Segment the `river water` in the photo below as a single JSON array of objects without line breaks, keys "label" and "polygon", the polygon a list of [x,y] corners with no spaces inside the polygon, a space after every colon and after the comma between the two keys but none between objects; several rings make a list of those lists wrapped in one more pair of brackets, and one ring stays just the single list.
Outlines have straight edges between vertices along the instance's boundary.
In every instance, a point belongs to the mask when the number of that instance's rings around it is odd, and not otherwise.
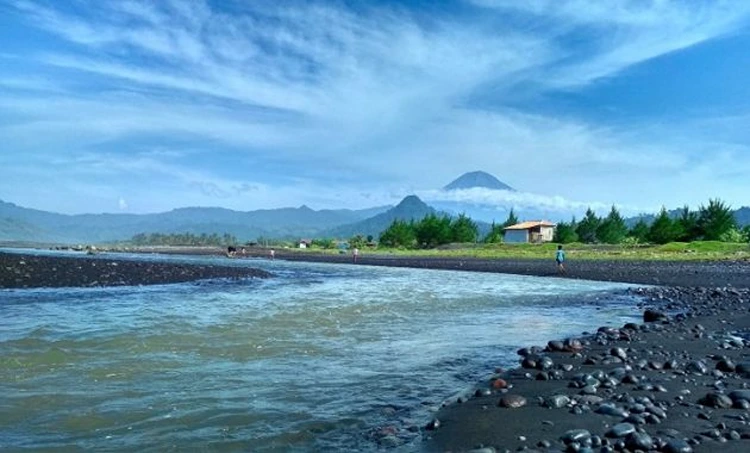
[{"label": "river water", "polygon": [[64,289],[0,290],[0,450],[51,451],[361,451],[392,447],[404,451],[420,450],[419,431],[445,400],[469,391],[496,368],[517,365],[516,349],[592,330],[601,325],[621,325],[636,318],[635,299],[617,293],[627,285],[511,275],[275,261],[179,257],[153,257],[149,259],[227,263],[266,269],[276,276],[268,280],[212,281],[145,287]]}]

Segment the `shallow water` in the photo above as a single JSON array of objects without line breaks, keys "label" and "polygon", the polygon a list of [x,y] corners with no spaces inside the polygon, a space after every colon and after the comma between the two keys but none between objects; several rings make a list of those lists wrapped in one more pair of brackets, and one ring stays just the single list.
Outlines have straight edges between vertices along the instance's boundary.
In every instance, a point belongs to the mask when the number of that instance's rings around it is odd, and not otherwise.
[{"label": "shallow water", "polygon": [[627,285],[495,274],[255,260],[227,260],[218,258],[152,257],[148,259],[212,262],[264,268],[277,276],[268,280],[216,281],[146,287],[74,289],[0,290],[0,449],[143,451],[195,450],[208,451],[370,450],[380,448],[379,435],[385,426],[403,450],[419,449],[418,432],[444,400],[466,392],[498,366],[515,366],[517,348],[577,334],[606,324],[619,325],[635,319],[634,299],[612,293]]}]

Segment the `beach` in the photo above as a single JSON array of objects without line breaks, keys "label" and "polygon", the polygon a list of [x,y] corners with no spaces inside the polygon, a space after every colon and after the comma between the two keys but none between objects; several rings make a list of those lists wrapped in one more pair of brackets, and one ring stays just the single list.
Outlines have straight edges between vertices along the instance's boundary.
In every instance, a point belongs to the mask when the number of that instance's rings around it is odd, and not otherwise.
[{"label": "beach", "polygon": [[[521,345],[517,369],[499,369],[458,398],[452,398],[422,429],[421,449],[428,451],[650,451],[675,452],[750,451],[750,359],[746,356],[750,341],[750,263],[745,261],[723,262],[661,262],[581,261],[569,263],[566,278],[625,282],[652,286],[630,290],[641,299],[642,322],[598,329],[575,338],[552,339],[545,345]],[[239,267],[206,266],[119,259],[97,256],[49,256],[0,253],[0,288],[161,284],[213,278],[252,278],[269,276],[263,271]],[[365,254],[355,264],[555,276],[554,263],[536,260],[503,260],[390,257]],[[352,263],[351,255],[315,255],[277,251],[276,259]]]},{"label": "beach", "polygon": [[21,254],[0,252],[0,288],[89,287],[165,284],[220,278],[265,278],[271,275],[261,270],[241,267],[196,265],[188,264],[116,259],[94,255],[79,254],[74,256]]}]

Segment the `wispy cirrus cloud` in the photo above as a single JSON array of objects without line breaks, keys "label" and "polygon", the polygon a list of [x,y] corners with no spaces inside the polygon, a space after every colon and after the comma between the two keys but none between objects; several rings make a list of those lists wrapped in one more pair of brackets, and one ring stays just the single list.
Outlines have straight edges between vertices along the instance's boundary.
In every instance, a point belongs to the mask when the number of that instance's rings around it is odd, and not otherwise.
[{"label": "wispy cirrus cloud", "polygon": [[[705,183],[685,196],[694,197],[707,190],[707,176],[717,167],[713,158],[700,154],[709,144],[745,165],[742,149],[694,132],[675,134],[675,125],[603,125],[563,112],[541,114],[517,102],[506,105],[504,99],[529,90],[532,97],[558,91],[583,90],[603,78],[616,77],[634,65],[738,31],[748,20],[750,8],[739,2],[706,3],[618,1],[606,5],[593,1],[528,1],[480,0],[457,5],[462,14],[416,9],[406,5],[348,7],[340,3],[212,4],[201,1],[130,1],[63,4],[16,0],[7,7],[19,24],[47,34],[50,39],[20,56],[10,45],[5,56],[45,75],[27,79],[10,66],[0,70],[0,116],[0,131],[15,154],[4,159],[6,171],[24,174],[33,162],[103,153],[109,160],[110,183],[123,193],[133,172],[127,161],[145,163],[136,155],[143,141],[157,149],[174,140],[189,142],[194,165],[169,155],[151,156],[145,175],[161,165],[159,184],[165,200],[196,205],[218,195],[223,203],[251,208],[272,203],[274,189],[279,204],[311,196],[323,207],[354,206],[364,200],[351,194],[363,192],[384,202],[413,191],[440,186],[462,172],[482,168],[527,189],[571,199],[647,204],[624,187],[635,178],[657,174],[682,188],[693,175]],[[32,201],[15,185],[0,186],[0,196]],[[76,169],[102,170],[86,159],[76,162]],[[332,176],[353,185],[329,190]],[[283,181],[271,188],[269,169]],[[589,197],[590,187],[597,187],[597,197]],[[491,97],[491,106],[475,101]],[[256,190],[233,190],[237,187],[260,187]]]}]

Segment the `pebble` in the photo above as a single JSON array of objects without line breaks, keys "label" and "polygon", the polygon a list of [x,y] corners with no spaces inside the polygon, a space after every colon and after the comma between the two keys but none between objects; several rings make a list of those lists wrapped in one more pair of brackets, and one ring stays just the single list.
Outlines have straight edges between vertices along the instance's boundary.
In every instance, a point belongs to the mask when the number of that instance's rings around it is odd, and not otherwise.
[{"label": "pebble", "polygon": [[582,429],[574,429],[566,432],[561,438],[561,439],[565,444],[569,444],[573,442],[581,442],[591,438],[591,434],[588,430]]},{"label": "pebble", "polygon": [[623,438],[635,432],[636,429],[635,426],[629,423],[618,423],[608,430],[605,434],[606,437],[613,438]]},{"label": "pebble", "polygon": [[627,411],[612,404],[608,403],[603,403],[594,411],[599,414],[617,417],[626,417],[630,414]]},{"label": "pebble", "polygon": [[733,403],[732,399],[726,395],[713,392],[710,392],[698,401],[699,404],[709,407],[716,408],[728,408],[732,407]]},{"label": "pebble", "polygon": [[527,403],[527,399],[521,395],[513,394],[505,394],[500,400],[498,404],[500,407],[509,408],[519,408],[525,406]]},{"label": "pebble", "polygon": [[663,453],[692,453],[693,449],[687,442],[681,439],[670,439],[662,449]]}]

